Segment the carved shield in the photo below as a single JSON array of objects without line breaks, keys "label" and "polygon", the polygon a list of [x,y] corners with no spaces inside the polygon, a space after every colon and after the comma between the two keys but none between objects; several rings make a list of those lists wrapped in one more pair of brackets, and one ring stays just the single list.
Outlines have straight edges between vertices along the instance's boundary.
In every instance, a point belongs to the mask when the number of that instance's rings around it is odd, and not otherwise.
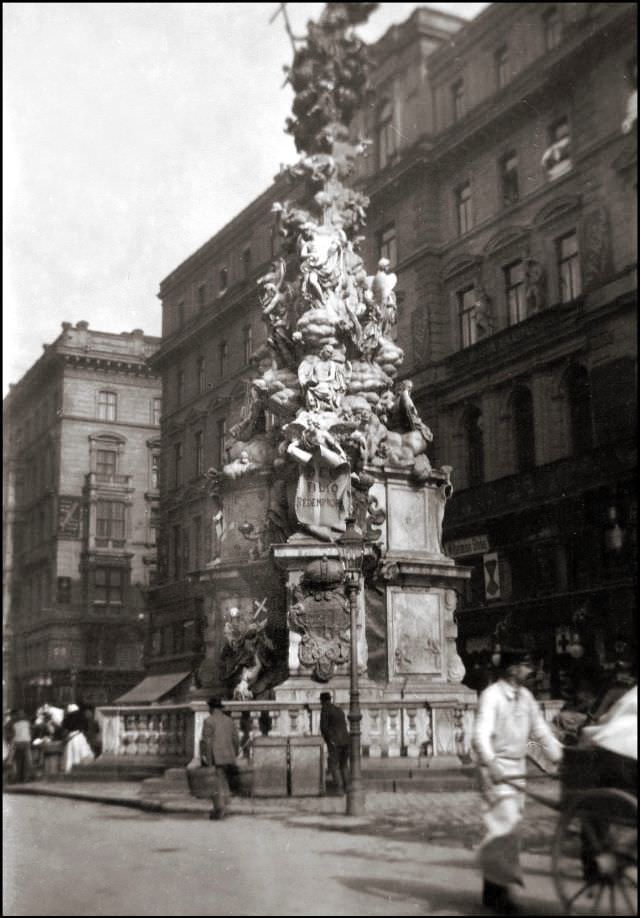
[{"label": "carved shield", "polygon": [[334,673],[337,665],[349,661],[350,621],[347,602],[341,590],[320,590],[308,592],[297,586],[294,591],[294,602],[289,609],[289,622],[291,629],[302,635],[298,651],[301,664],[313,670],[313,678],[326,683]]}]

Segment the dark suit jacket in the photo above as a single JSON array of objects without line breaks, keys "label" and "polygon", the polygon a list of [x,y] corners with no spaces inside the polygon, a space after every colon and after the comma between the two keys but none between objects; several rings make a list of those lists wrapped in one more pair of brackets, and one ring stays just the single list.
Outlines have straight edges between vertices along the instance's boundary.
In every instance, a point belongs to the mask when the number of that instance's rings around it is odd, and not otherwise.
[{"label": "dark suit jacket", "polygon": [[204,720],[200,748],[200,753],[204,765],[233,765],[239,752],[239,735],[235,724],[230,715],[225,714],[221,709],[216,709]]},{"label": "dark suit jacket", "polygon": [[342,709],[332,703],[327,704],[323,704],[321,711],[320,728],[321,733],[326,743],[338,746],[348,745],[350,741],[350,736],[347,727],[346,717]]}]

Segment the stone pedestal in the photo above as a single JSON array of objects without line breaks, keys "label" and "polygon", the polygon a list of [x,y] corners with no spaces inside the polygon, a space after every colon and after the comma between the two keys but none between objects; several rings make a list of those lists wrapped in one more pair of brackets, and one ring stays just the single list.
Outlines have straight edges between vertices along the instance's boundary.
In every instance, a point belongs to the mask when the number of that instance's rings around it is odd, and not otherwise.
[{"label": "stone pedestal", "polygon": [[[367,654],[365,592],[361,591],[358,598],[358,650],[360,699],[363,703],[392,705],[410,702],[429,705],[439,721],[437,735],[443,737],[456,729],[454,723],[446,727],[444,709],[453,717],[453,707],[474,704],[477,694],[461,684],[465,671],[456,648],[457,626],[454,619],[458,591],[471,574],[444,554],[441,535],[445,504],[452,490],[447,470],[436,470],[419,484],[412,481],[409,469],[375,470],[377,480],[373,488],[377,510],[385,517],[380,535],[381,559],[375,578],[383,590],[386,621],[386,680],[374,682],[367,677]],[[348,657],[339,663],[328,680],[318,681],[310,667],[301,663],[299,656],[303,636],[290,628],[289,678],[274,689],[277,701],[310,703],[317,700],[324,687],[331,690],[337,703],[346,706],[349,700]],[[339,547],[334,543],[324,543],[307,538],[295,537],[287,543],[273,547],[274,562],[287,574],[287,611],[289,616],[310,564],[326,559],[327,564],[339,562]],[[324,626],[321,617],[322,603],[318,603],[314,629],[331,637],[335,616],[330,612]],[[324,595],[341,596],[339,582],[326,582]],[[306,589],[305,598],[314,595],[311,587]],[[309,598],[307,606],[314,610],[314,600]]]},{"label": "stone pedestal", "polygon": [[[287,618],[289,625],[289,678],[274,689],[276,700],[306,702],[317,701],[319,692],[327,687],[333,690],[335,685],[342,682],[348,687],[350,622],[348,601],[344,590],[342,566],[337,544],[299,538],[294,538],[289,543],[273,546],[274,561],[286,574]],[[362,591],[358,598],[358,651],[359,671],[366,676],[367,646],[366,641],[364,596]],[[308,661],[314,652],[321,661],[317,664]],[[330,676],[325,672],[332,668]]]}]

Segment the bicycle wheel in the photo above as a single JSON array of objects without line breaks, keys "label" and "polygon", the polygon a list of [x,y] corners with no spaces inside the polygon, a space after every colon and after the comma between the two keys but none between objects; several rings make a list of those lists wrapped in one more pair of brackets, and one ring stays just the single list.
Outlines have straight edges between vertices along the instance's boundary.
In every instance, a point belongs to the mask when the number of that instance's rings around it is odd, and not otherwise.
[{"label": "bicycle wheel", "polygon": [[566,915],[637,916],[637,799],[630,794],[616,789],[605,788],[577,793],[570,798],[559,820],[554,839],[552,853],[552,870],[555,886]]}]

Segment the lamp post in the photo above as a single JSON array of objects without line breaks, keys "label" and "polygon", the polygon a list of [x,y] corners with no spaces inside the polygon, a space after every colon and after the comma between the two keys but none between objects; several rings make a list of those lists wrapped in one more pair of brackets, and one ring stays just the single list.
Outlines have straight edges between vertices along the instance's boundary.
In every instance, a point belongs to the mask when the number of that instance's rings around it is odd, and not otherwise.
[{"label": "lamp post", "polygon": [[359,693],[358,658],[357,648],[358,644],[357,624],[358,598],[364,551],[364,540],[361,532],[357,529],[353,518],[347,518],[345,532],[337,542],[345,574],[345,586],[349,602],[350,622],[350,701],[348,718],[350,725],[350,783],[347,795],[347,814],[353,816],[363,815],[365,798],[361,772],[361,715]]}]

